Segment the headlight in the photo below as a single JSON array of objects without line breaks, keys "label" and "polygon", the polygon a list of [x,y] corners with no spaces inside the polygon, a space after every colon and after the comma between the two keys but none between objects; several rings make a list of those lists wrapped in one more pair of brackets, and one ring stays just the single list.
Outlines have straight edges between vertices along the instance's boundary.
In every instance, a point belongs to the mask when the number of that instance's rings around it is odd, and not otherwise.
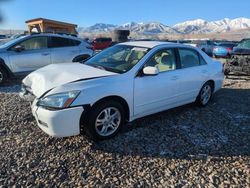
[{"label": "headlight", "polygon": [[65,108],[69,107],[78,95],[79,95],[80,91],[69,91],[71,92],[67,92],[55,94],[47,96],[43,98],[38,101],[37,105],[40,106],[51,108]]}]

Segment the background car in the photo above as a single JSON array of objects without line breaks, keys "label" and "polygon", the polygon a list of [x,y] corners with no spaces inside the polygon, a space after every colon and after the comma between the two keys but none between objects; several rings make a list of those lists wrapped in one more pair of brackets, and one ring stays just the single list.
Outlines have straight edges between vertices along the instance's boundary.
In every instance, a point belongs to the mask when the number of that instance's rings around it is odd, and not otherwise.
[{"label": "background car", "polygon": [[236,43],[227,43],[223,42],[225,43],[216,43],[216,44],[213,49],[213,55],[215,58],[220,57],[230,57],[232,51],[234,46],[236,46]]},{"label": "background car", "polygon": [[112,44],[112,38],[106,38],[102,37],[104,38],[97,38],[92,41],[93,50],[102,50],[108,47]]},{"label": "background car", "polygon": [[238,45],[234,47],[232,52],[231,55],[231,60],[225,63],[224,70],[225,68],[225,74],[228,75],[229,73],[240,74],[245,74],[250,75],[250,38],[245,38],[247,39],[243,39]]},{"label": "background car", "polygon": [[205,53],[211,57],[213,56],[213,51],[214,45],[215,45],[213,41],[209,40],[193,40],[190,45],[198,48],[205,52]]},{"label": "background car", "polygon": [[[210,100],[214,92],[218,91],[222,86],[224,77],[222,64],[209,57],[199,49],[185,45],[153,41],[137,41],[123,43],[113,46],[102,51],[82,64],[64,64],[50,65],[36,71],[27,76],[23,81],[23,89],[20,95],[23,99],[29,98],[33,102],[32,111],[37,121],[38,126],[49,135],[58,137],[78,135],[83,128],[93,139],[106,139],[115,136],[125,123],[148,115],[186,104],[194,102],[201,106],[206,106]],[[41,83],[37,83],[38,78]]]},{"label": "background car", "polygon": [[1,34],[0,35],[0,40],[3,39],[9,38],[6,36],[8,35]]},{"label": "background car", "polygon": [[14,76],[26,75],[32,71],[47,65],[52,64],[71,62],[78,62],[86,59],[93,55],[93,51],[88,43],[83,40],[79,38],[65,35],[53,34],[33,34],[35,35],[23,36],[12,40],[0,46],[0,84],[6,81],[7,78]]}]

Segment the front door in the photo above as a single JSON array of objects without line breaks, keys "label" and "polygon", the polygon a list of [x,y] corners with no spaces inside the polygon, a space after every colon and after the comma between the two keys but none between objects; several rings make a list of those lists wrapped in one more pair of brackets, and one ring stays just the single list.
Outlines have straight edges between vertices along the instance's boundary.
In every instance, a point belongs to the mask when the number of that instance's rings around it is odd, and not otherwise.
[{"label": "front door", "polygon": [[[15,73],[30,72],[37,69],[47,65],[50,64],[50,49],[48,48],[47,37],[45,36],[39,36],[41,37],[36,37],[30,38],[17,44],[10,49],[9,58],[14,74]],[[21,46],[23,50],[19,51],[15,51],[15,46]]]},{"label": "front door", "polygon": [[150,60],[145,63],[144,67],[151,66],[157,67],[159,71],[159,74],[154,76],[145,75],[141,74],[141,76],[137,76],[134,81],[134,116],[139,117],[150,114],[154,113],[174,107],[178,102],[178,87],[179,77],[177,67],[175,52],[173,49],[165,49],[155,53],[150,59]]}]

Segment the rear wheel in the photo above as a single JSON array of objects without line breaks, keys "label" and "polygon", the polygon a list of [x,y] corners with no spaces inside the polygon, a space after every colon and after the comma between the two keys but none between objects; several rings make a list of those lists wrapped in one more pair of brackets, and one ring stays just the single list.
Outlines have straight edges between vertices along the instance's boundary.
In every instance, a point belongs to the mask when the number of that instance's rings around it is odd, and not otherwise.
[{"label": "rear wheel", "polygon": [[206,106],[209,102],[212,97],[213,91],[213,86],[211,82],[206,82],[208,83],[205,83],[201,89],[199,94],[196,100],[196,103],[200,106]]},{"label": "rear wheel", "polygon": [[0,85],[1,85],[7,81],[7,74],[5,70],[5,68],[4,70],[1,66],[0,69]]},{"label": "rear wheel", "polygon": [[96,139],[102,140],[114,137],[119,131],[124,123],[125,121],[125,114],[124,110],[122,106],[119,102],[113,101],[105,101],[99,104],[98,104],[92,108],[88,116],[88,117],[85,118],[87,123],[86,124],[86,130],[88,134],[91,138]]}]

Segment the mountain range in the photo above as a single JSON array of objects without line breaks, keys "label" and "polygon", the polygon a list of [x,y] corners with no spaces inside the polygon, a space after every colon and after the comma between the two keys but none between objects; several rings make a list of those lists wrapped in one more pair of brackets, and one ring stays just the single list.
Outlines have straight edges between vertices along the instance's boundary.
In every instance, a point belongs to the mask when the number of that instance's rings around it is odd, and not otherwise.
[{"label": "mountain range", "polygon": [[239,18],[233,19],[225,18],[220,20],[214,21],[208,21],[201,19],[191,20],[176,24],[173,26],[168,26],[158,22],[139,23],[133,22],[126,23],[122,25],[115,25],[111,24],[99,23],[89,27],[79,27],[78,30],[79,33],[96,33],[111,32],[116,29],[128,29],[133,33],[150,35],[159,34],[203,34],[218,33],[222,33],[230,31],[234,31],[244,29],[250,30],[250,19],[246,18]]}]

